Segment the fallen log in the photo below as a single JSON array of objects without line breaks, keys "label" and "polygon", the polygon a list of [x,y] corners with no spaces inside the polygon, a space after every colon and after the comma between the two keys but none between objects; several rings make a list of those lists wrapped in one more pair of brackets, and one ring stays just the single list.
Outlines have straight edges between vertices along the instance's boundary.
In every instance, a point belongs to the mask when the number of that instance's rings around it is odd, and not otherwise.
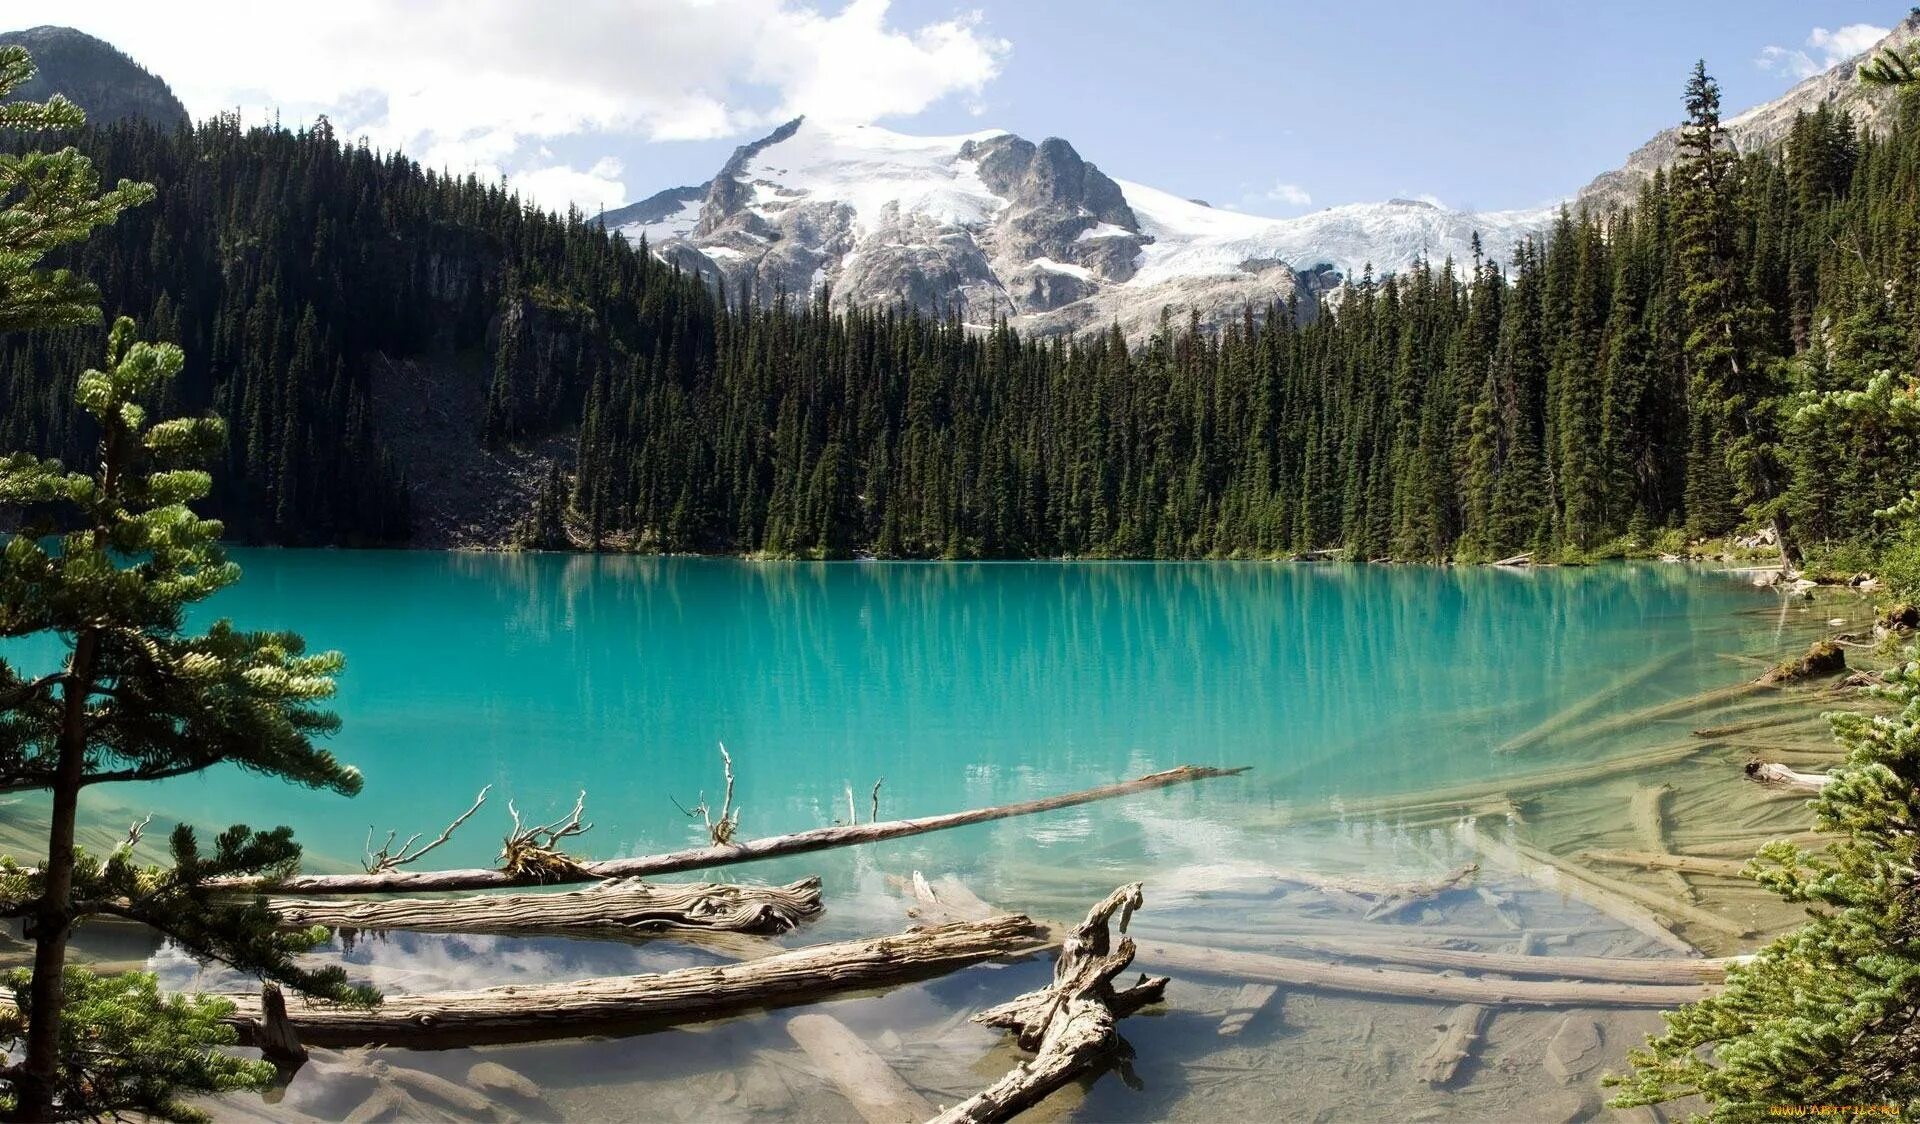
[{"label": "fallen log", "polygon": [[1419,904],[1450,891],[1469,886],[1478,872],[1478,864],[1469,864],[1440,879],[1408,884],[1393,891],[1364,915],[1364,920],[1377,921],[1389,919]]},{"label": "fallen log", "polygon": [[1745,937],[1753,932],[1748,926],[1634,883],[1622,881],[1586,868],[1546,851],[1515,841],[1512,845],[1515,851],[1532,862],[1556,868],[1571,880],[1579,882],[1595,890],[1602,891],[1636,902],[1660,916],[1714,930],[1732,937]]},{"label": "fallen log", "polygon": [[1244,772],[1250,767],[1220,768],[1187,765],[1125,781],[1070,793],[974,810],[876,823],[837,825],[738,843],[693,848],[651,856],[578,862],[572,870],[542,879],[537,873],[512,874],[494,869],[462,869],[431,871],[396,869],[373,874],[298,875],[276,881],[260,879],[230,879],[209,883],[219,889],[238,891],[268,890],[288,894],[367,894],[412,891],[466,891],[632,877],[649,877],[904,837],[951,828],[1050,811]]},{"label": "fallen log", "polygon": [[1664,657],[1647,661],[1635,670],[1532,727],[1495,747],[1495,752],[1501,754],[1517,752],[1544,741],[1579,722],[1603,707],[1666,673],[1688,653],[1685,649],[1677,649]]},{"label": "fallen log", "polygon": [[1750,761],[1745,767],[1746,775],[1761,783],[1794,791],[1816,793],[1822,790],[1833,778],[1831,774],[1816,774],[1799,772],[1783,764],[1772,762]]},{"label": "fallen log", "polygon": [[[1564,734],[1564,740],[1571,742],[1588,741],[1626,730],[1637,730],[1647,724],[1713,710],[1725,704],[1764,692],[1782,692],[1783,688],[1756,681],[1711,689],[1683,698],[1653,705],[1579,726]],[[1782,702],[1791,703],[1799,701],[1797,696],[1783,695]]]},{"label": "fallen log", "polygon": [[1712,743],[1690,741],[1665,745],[1585,764],[1571,765],[1504,779],[1497,785],[1474,783],[1393,796],[1337,800],[1332,807],[1305,812],[1290,812],[1260,820],[1266,826],[1287,826],[1360,817],[1420,816],[1472,810],[1491,804],[1510,805],[1513,797],[1683,762],[1714,747]]},{"label": "fallen log", "polygon": [[1168,978],[1146,978],[1119,990],[1111,982],[1129,967],[1135,956],[1134,941],[1124,935],[1114,942],[1108,921],[1118,914],[1117,926],[1123,934],[1134,911],[1142,904],[1142,885],[1136,882],[1115,890],[1064,937],[1051,984],[975,1016],[975,1022],[1012,1030],[1020,1047],[1036,1054],[987,1088],[933,1118],[932,1124],[985,1124],[1009,1120],[1124,1048],[1117,1031],[1118,1020],[1163,997]]},{"label": "fallen log", "polygon": [[1272,948],[1421,968],[1437,972],[1456,971],[1589,982],[1670,985],[1717,982],[1724,979],[1726,967],[1738,958],[1641,958],[1528,955],[1382,943],[1364,940],[1337,940],[1279,936],[1270,939]]},{"label": "fallen log", "polygon": [[1532,565],[1533,552],[1525,552],[1520,554],[1501,559],[1490,564],[1496,567],[1519,567]]},{"label": "fallen log", "polygon": [[1419,1079],[1431,1087],[1440,1088],[1452,1084],[1461,1066],[1472,1057],[1474,1047],[1480,1040],[1492,1013],[1488,1007],[1478,1004],[1463,1004],[1452,1009],[1441,1028],[1441,1036],[1416,1065],[1415,1072]]},{"label": "fallen log", "polygon": [[745,886],[702,883],[648,883],[635,879],[610,880],[579,891],[538,894],[354,901],[275,898],[268,907],[289,926],[323,926],[335,929],[494,933],[557,933],[587,936],[628,936],[687,930],[720,931],[768,934],[783,933],[818,915],[822,909],[819,878],[809,878],[783,886]]},{"label": "fallen log", "polygon": [[1739,860],[1710,858],[1661,852],[1630,850],[1597,850],[1580,851],[1579,858],[1583,861],[1653,870],[1667,870],[1725,878],[1742,878],[1746,863]]},{"label": "fallen log", "polygon": [[1812,831],[1750,836],[1731,839],[1694,842],[1683,847],[1685,854],[1695,856],[1723,856],[1750,857],[1766,844],[1775,840],[1785,840],[1805,849],[1818,850],[1839,837]]},{"label": "fallen log", "polygon": [[1278,996],[1279,990],[1277,986],[1269,984],[1248,983],[1241,986],[1232,996],[1217,1028],[1217,1035],[1224,1037],[1237,1036],[1253,1018]]},{"label": "fallen log", "polygon": [[1494,980],[1341,964],[1143,939],[1138,954],[1147,965],[1183,975],[1194,974],[1295,987],[1307,987],[1368,996],[1450,1003],[1470,1003],[1490,1006],[1566,1006],[1670,1008],[1703,998],[1710,992],[1706,985],[1655,985],[1548,980]]},{"label": "fallen log", "polygon": [[938,1110],[900,1076],[897,1071],[839,1020],[817,1012],[793,1016],[785,1025],[789,1035],[857,1111],[866,1124],[917,1124],[933,1115]]},{"label": "fallen log", "polygon": [[1783,662],[1769,669],[1757,679],[1756,683],[1771,684],[1798,682],[1813,678],[1837,674],[1846,669],[1845,653],[1843,648],[1829,640],[1820,640],[1814,642],[1800,658]]},{"label": "fallen log", "polygon": [[[558,1039],[625,1029],[651,1029],[710,1020],[747,1011],[817,1001],[838,994],[887,987],[1040,947],[1045,932],[1024,915],[1009,914],[974,922],[958,922],[878,937],[802,947],[753,960],[650,974],[597,978],[550,984],[504,986],[468,991],[388,996],[378,1007],[361,1009],[313,999],[288,1009],[288,1018],[302,1041],[311,1045],[352,1046],[381,1044],[433,1048],[483,1043]],[[235,1011],[227,1018],[250,1044],[253,1025],[263,1017],[259,998],[234,995]]]},{"label": "fallen log", "polygon": [[[1667,838],[1664,804],[1672,790],[1670,785],[1639,785],[1630,802],[1631,818],[1642,846],[1648,851],[1663,853],[1670,850]],[[1698,900],[1693,888],[1676,868],[1653,868],[1660,871],[1669,890],[1682,900],[1690,902]]]},{"label": "fallen log", "polygon": [[1578,899],[1669,948],[1696,955],[1698,948],[1674,931],[1673,922],[1623,895],[1575,877],[1566,864],[1540,861],[1475,829],[1472,824],[1457,825],[1456,833],[1462,841],[1491,860],[1528,877],[1548,888]]}]

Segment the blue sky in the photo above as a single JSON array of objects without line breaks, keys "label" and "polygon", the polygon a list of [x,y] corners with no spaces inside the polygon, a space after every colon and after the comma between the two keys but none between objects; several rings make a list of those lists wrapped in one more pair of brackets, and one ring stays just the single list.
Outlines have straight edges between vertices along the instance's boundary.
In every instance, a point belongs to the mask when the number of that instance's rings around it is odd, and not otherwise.
[{"label": "blue sky", "polygon": [[1570,3],[1463,0],[1422,3],[1155,3],[1142,0],[586,0],[537,4],[506,0],[353,0],[257,6],[240,0],[199,0],[194,21],[149,0],[7,0],[8,23],[67,23],[109,39],[170,81],[197,116],[227,107],[298,123],[325,112],[340,130],[440,166],[504,179],[547,205],[609,206],[712,176],[733,147],[799,111],[929,134],[1005,128],[1032,138],[1059,135],[1112,174],[1220,204],[1280,216],[1345,202],[1421,195],[1473,210],[1529,206],[1567,195],[1679,115],[1681,85],[1695,57],[1706,57],[1732,111],[1771,98],[1906,15],[1907,3],[1762,0]]}]

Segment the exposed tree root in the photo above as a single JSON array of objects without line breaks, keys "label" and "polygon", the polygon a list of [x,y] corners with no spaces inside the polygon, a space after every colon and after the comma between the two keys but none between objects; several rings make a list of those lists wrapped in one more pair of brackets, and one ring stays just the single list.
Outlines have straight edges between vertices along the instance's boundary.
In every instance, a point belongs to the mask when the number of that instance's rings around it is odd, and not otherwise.
[{"label": "exposed tree root", "polygon": [[1829,774],[1802,773],[1777,762],[1749,761],[1745,767],[1746,775],[1763,784],[1800,792],[1817,793],[1834,778]]},{"label": "exposed tree root", "polygon": [[975,1021],[1012,1030],[1021,1046],[1037,1054],[986,1089],[933,1118],[935,1124],[986,1124],[1010,1119],[1090,1069],[1126,1049],[1115,1028],[1118,1020],[1163,997],[1167,978],[1146,979],[1117,990],[1111,982],[1129,967],[1135,955],[1132,938],[1112,939],[1108,922],[1118,913],[1118,927],[1123,934],[1133,913],[1143,902],[1140,882],[1116,889],[1064,937],[1051,985],[975,1016]]}]

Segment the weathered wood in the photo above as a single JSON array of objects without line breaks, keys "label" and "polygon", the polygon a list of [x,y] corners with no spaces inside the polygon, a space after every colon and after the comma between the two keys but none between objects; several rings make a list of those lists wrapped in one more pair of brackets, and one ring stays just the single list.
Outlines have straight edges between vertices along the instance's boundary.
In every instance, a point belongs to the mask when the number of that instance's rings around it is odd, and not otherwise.
[{"label": "weathered wood", "polygon": [[1520,567],[1532,565],[1533,552],[1525,552],[1520,554],[1508,557],[1491,563],[1494,567]]},{"label": "weathered wood", "polygon": [[1217,1030],[1219,1036],[1235,1036],[1278,995],[1279,990],[1275,985],[1249,983],[1241,986],[1231,998]]},{"label": "weathered wood", "polygon": [[1763,784],[1798,792],[1817,793],[1834,778],[1829,774],[1801,773],[1781,763],[1753,761],[1745,765],[1745,772],[1751,778]]},{"label": "weathered wood", "polygon": [[[744,842],[702,847],[643,857],[578,862],[578,870],[545,882],[580,882],[614,878],[649,877],[892,839],[1019,816],[1030,815],[1245,772],[1249,767],[1221,768],[1187,765],[1121,782],[1069,793],[979,809],[876,823],[831,826]],[[233,879],[215,883],[219,888],[244,891],[265,890],[289,894],[365,894],[413,891],[470,891],[541,884],[534,874],[516,875],[489,869],[422,871],[403,869],[371,874],[297,875],[274,883],[258,879]]]},{"label": "weathered wood", "polygon": [[1420,1080],[1433,1087],[1443,1087],[1453,1082],[1461,1065],[1471,1058],[1474,1047],[1480,1039],[1491,1014],[1489,1007],[1477,1004],[1463,1004],[1452,1009],[1441,1028],[1441,1036],[1416,1065],[1415,1073]]},{"label": "weathered wood", "polygon": [[[376,1008],[355,1008],[312,999],[288,1012],[303,1042],[339,1046],[385,1044],[427,1047],[565,1038],[623,1028],[650,1029],[709,1020],[746,1011],[819,1000],[837,994],[891,986],[1040,946],[1044,932],[1024,915],[1003,915],[981,921],[952,923],[886,936],[802,947],[754,960],[659,973],[431,994],[389,996]],[[235,995],[236,1010],[229,1018],[246,1040],[261,1013],[258,999]]]},{"label": "weathered wood", "polygon": [[1112,1055],[1120,1047],[1117,1020],[1162,997],[1169,981],[1163,976],[1116,990],[1111,982],[1133,962],[1135,951],[1131,937],[1112,938],[1108,922],[1118,913],[1118,927],[1123,934],[1133,913],[1143,902],[1141,883],[1123,886],[1097,905],[1064,938],[1051,985],[975,1016],[975,1021],[1012,1030],[1021,1048],[1035,1051],[1035,1057],[1020,1065],[992,1085],[933,1118],[933,1124],[987,1124],[1011,1119]]},{"label": "weathered wood", "polygon": [[[1672,790],[1670,785],[1639,785],[1630,801],[1631,817],[1641,845],[1649,852],[1669,852],[1670,848],[1667,839],[1664,804]],[[1660,870],[1668,889],[1683,901],[1697,901],[1697,896],[1693,888],[1676,868],[1655,868]]]},{"label": "weathered wood", "polygon": [[1384,943],[1365,940],[1339,940],[1276,936],[1268,942],[1278,949],[1416,967],[1431,970],[1550,978],[1591,982],[1672,985],[1719,982],[1724,979],[1726,967],[1738,958],[1641,958],[1525,955]]},{"label": "weathered wood", "polygon": [[1732,937],[1747,937],[1752,931],[1748,926],[1638,884],[1619,880],[1584,867],[1546,851],[1515,841],[1512,846],[1523,857],[1533,862],[1557,868],[1569,878],[1591,887],[1638,903],[1658,915],[1717,931]]},{"label": "weathered wood", "polygon": [[[1782,692],[1781,688],[1757,682],[1748,682],[1708,690],[1694,695],[1598,720],[1575,728],[1564,735],[1568,742],[1588,741],[1625,730],[1637,730],[1648,724],[1712,710],[1725,704],[1764,692]],[[1797,702],[1798,696],[1783,694],[1783,699]]]},{"label": "weathered wood", "polygon": [[901,1078],[891,1065],[835,1017],[814,1013],[796,1015],[787,1021],[786,1031],[868,1124],[916,1124],[935,1114],[936,1108]]},{"label": "weathered wood", "polygon": [[1632,850],[1608,850],[1596,849],[1580,852],[1579,857],[1582,861],[1652,870],[1667,870],[1734,879],[1742,878],[1746,863],[1740,860],[1709,858],[1690,855]]},{"label": "weathered wood", "polygon": [[1732,856],[1746,858],[1756,854],[1766,843],[1776,840],[1785,840],[1805,849],[1818,850],[1839,837],[1812,831],[1784,832],[1767,835],[1755,835],[1719,840],[1710,840],[1687,843],[1681,848],[1686,855],[1718,857]]},{"label": "weathered wood", "polygon": [[1478,830],[1471,824],[1457,825],[1456,833],[1462,841],[1496,863],[1518,872],[1551,889],[1579,899],[1667,947],[1692,954],[1697,953],[1697,948],[1674,930],[1674,924],[1626,897],[1573,876],[1573,870],[1565,864],[1543,862]]},{"label": "weathered wood", "polygon": [[808,878],[780,887],[697,883],[649,883],[636,879],[612,880],[580,891],[532,894],[352,901],[279,898],[270,900],[269,908],[287,924],[302,927],[318,925],[339,929],[503,933],[562,933],[591,936],[636,935],[693,929],[753,933],[783,933],[818,915],[822,908],[819,878]]},{"label": "weathered wood", "polygon": [[1286,812],[1260,821],[1270,826],[1289,826],[1331,820],[1362,818],[1410,817],[1455,812],[1472,812],[1491,802],[1511,806],[1510,798],[1683,762],[1713,748],[1711,743],[1690,741],[1660,746],[1594,762],[1566,766],[1502,780],[1498,786],[1475,783],[1394,796],[1341,799],[1331,808]]},{"label": "weathered wood", "polygon": [[1379,921],[1389,919],[1417,905],[1450,891],[1469,886],[1478,872],[1478,864],[1468,864],[1439,879],[1405,884],[1393,890],[1364,915],[1367,921]]},{"label": "weathered wood", "polygon": [[263,984],[261,996],[261,1012],[251,1031],[251,1038],[265,1060],[273,1064],[283,1076],[295,1072],[309,1060],[309,1054],[288,1017],[284,993],[276,983],[270,981]]},{"label": "weathered wood", "polygon": [[1500,980],[1357,966],[1143,939],[1138,954],[1147,965],[1184,975],[1192,974],[1372,996],[1450,1003],[1472,1003],[1493,1006],[1675,1007],[1704,997],[1710,992],[1706,985],[1655,985],[1553,980]]},{"label": "weathered wood", "polygon": [[1575,725],[1600,709],[1665,674],[1688,653],[1683,647],[1662,657],[1645,661],[1637,668],[1614,682],[1558,712],[1531,728],[1495,746],[1495,753],[1508,754],[1532,747]]}]

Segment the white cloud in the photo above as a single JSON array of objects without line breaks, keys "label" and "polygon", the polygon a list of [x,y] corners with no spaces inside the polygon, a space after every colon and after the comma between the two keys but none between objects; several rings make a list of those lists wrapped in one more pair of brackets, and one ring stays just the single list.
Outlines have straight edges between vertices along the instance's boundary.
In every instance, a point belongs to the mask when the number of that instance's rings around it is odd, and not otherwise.
[{"label": "white cloud", "polygon": [[1831,30],[1819,27],[1812,29],[1802,49],[1771,45],[1764,48],[1754,62],[1763,70],[1780,71],[1798,79],[1803,79],[1823,72],[1863,53],[1888,34],[1890,29],[1865,23],[1857,23]]},{"label": "white cloud", "polygon": [[620,178],[623,168],[619,160],[604,156],[588,170],[582,171],[565,164],[545,166],[516,173],[507,177],[511,188],[542,206],[563,211],[570,203],[590,215],[620,206],[628,200],[627,190]]},{"label": "white cloud", "polygon": [[504,0],[331,0],[325,5],[259,4],[244,0],[202,0],[185,20],[177,7],[144,0],[8,0],[12,23],[65,23],[108,39],[171,83],[196,118],[235,108],[251,121],[277,111],[291,124],[326,113],[340,132],[457,172],[499,176],[543,190],[542,203],[572,201],[589,208],[612,201],[619,177],[537,158],[540,142],[609,133],[662,141],[725,138],[801,114],[862,122],[919,112],[952,95],[976,101],[1002,65],[1010,44],[987,33],[976,13],[908,28],[889,24],[889,0],[854,0],[829,13],[812,0],[572,0],[563,7]]},{"label": "white cloud", "polygon": [[1277,182],[1265,192],[1265,198],[1290,206],[1299,207],[1309,206],[1312,202],[1311,194],[1300,185],[1286,182]]}]

